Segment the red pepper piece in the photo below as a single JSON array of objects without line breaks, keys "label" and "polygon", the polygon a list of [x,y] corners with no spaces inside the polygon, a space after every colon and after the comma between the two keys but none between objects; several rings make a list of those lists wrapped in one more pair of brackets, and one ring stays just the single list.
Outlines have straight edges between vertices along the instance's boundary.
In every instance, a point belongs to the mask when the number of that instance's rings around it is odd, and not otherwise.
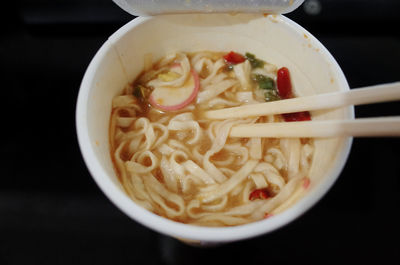
[{"label": "red pepper piece", "polygon": [[238,53],[232,51],[227,54],[223,56],[223,57],[227,63],[234,64],[236,64],[244,62],[247,59],[244,56]]},{"label": "red pepper piece", "polygon": [[253,191],[252,191],[249,196],[249,200],[261,199],[265,199],[269,198],[269,195],[266,189],[257,189]]},{"label": "red pepper piece", "polygon": [[299,121],[307,121],[311,120],[311,116],[309,112],[307,111],[302,112],[289,113],[281,114],[286,122]]},{"label": "red pepper piece", "polygon": [[287,99],[292,97],[292,86],[291,82],[290,75],[288,68],[284,67],[283,67],[279,69],[277,73],[277,85],[279,96],[283,99]]},{"label": "red pepper piece", "polygon": [[[293,97],[291,80],[290,78],[290,74],[288,68],[284,67],[283,67],[278,70],[277,75],[277,84],[278,92],[281,98],[284,99],[292,98]],[[307,121],[311,120],[311,116],[309,112],[305,111],[303,112],[290,113],[282,114],[282,115],[284,119],[286,122],[297,121]]]}]

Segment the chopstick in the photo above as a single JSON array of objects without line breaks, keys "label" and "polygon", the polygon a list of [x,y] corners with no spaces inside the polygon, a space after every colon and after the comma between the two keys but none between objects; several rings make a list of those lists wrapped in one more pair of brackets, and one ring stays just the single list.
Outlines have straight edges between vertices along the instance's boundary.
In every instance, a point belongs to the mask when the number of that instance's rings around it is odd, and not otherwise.
[{"label": "chopstick", "polygon": [[216,110],[207,111],[203,114],[205,118],[212,119],[219,119],[240,118],[256,116],[261,116],[275,114],[288,113],[304,111],[309,111],[342,107],[352,105],[358,105],[398,100],[400,99],[400,82],[396,82],[385,84],[365,87],[344,91],[307,96],[295,98],[264,103],[254,104]]},{"label": "chopstick", "polygon": [[352,120],[334,120],[312,121],[290,122],[266,123],[239,125],[232,127],[230,133],[229,137],[261,137],[284,138],[289,138],[293,137],[298,138],[322,138],[348,136],[365,137],[390,136],[400,136],[400,116],[396,116],[392,117],[363,118]]}]

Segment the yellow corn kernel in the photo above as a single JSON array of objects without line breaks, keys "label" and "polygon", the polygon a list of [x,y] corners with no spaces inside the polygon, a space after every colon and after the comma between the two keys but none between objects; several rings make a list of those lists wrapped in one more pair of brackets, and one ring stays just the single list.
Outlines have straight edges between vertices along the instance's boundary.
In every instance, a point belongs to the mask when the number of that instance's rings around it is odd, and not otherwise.
[{"label": "yellow corn kernel", "polygon": [[179,74],[175,72],[169,71],[170,72],[160,74],[158,75],[158,79],[159,79],[164,82],[170,82],[175,80],[179,78],[180,76]]}]

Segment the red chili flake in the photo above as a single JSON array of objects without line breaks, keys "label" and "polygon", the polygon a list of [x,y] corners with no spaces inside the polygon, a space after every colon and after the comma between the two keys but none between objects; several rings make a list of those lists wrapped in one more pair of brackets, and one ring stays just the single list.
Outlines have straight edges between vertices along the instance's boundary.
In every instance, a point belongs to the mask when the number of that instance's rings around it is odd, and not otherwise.
[{"label": "red chili flake", "polygon": [[266,189],[257,189],[253,191],[252,191],[249,196],[249,200],[262,199],[266,199],[270,197]]},{"label": "red chili flake", "polygon": [[273,214],[265,213],[264,218],[264,219],[269,218],[273,216]]},{"label": "red chili flake", "polygon": [[308,111],[304,111],[302,112],[288,113],[282,114],[283,117],[286,122],[299,121],[309,121],[311,120],[311,116],[309,112]]},{"label": "red chili flake", "polygon": [[307,177],[305,177],[303,181],[303,188],[306,189],[310,186],[310,179]]},{"label": "red chili flake", "polygon": [[244,56],[238,53],[232,51],[227,54],[223,56],[223,57],[227,63],[234,64],[236,64],[244,62],[247,59]]}]

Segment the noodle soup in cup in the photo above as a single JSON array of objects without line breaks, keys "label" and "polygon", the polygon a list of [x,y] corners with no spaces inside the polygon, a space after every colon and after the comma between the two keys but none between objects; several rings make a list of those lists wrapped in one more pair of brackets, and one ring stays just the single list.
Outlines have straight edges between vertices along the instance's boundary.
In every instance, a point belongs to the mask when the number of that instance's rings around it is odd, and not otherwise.
[{"label": "noodle soup in cup", "polygon": [[[196,64],[196,53],[203,51],[211,51],[215,54],[226,54],[232,50],[240,54],[250,53],[277,68],[286,67],[290,70],[293,93],[298,96],[348,90],[348,85],[343,73],[334,59],[322,44],[306,30],[286,17],[242,14],[235,15],[221,14],[200,14],[196,15],[172,15],[134,19],[116,32],[104,43],[88,67],[81,85],[77,105],[76,118],[79,143],[86,164],[95,181],[110,200],[127,215],[136,221],[156,231],[193,244],[211,244],[241,240],[270,232],[289,223],[316,204],[335,182],[344,166],[350,150],[352,138],[309,139],[310,142],[295,140],[313,151],[309,152],[307,171],[303,177],[290,177],[289,173],[283,177],[292,187],[289,195],[278,195],[286,188],[267,178],[265,185],[277,188],[277,192],[264,201],[257,200],[247,215],[257,217],[247,220],[243,213],[236,212],[244,205],[227,205],[226,209],[206,208],[217,212],[217,218],[208,213],[202,215],[201,204],[222,204],[223,198],[235,190],[248,201],[249,190],[263,184],[262,174],[249,176],[262,161],[264,166],[275,166],[266,153],[257,159],[251,153],[243,164],[220,171],[228,179],[217,179],[217,173],[209,174],[216,166],[206,166],[210,158],[204,164],[185,158],[170,160],[174,149],[169,146],[158,152],[167,157],[179,170],[191,170],[184,167],[194,163],[204,175],[191,172],[205,182],[210,181],[209,186],[202,184],[198,189],[200,195],[196,197],[190,196],[190,186],[187,194],[182,194],[182,187],[174,191],[173,185],[182,185],[183,182],[170,184],[144,169],[150,162],[131,163],[129,170],[122,174],[120,166],[128,163],[115,156],[121,143],[116,140],[114,115],[119,103],[115,103],[116,99],[126,102],[126,98],[117,98],[123,95],[140,105],[134,94],[132,82],[145,74],[144,69],[150,70],[148,62],[150,58],[161,67],[163,63],[160,59],[175,53],[174,60],[164,64],[175,68],[177,59],[181,69],[176,78],[185,73],[191,75],[189,70],[184,68],[185,62],[190,61]],[[353,107],[316,111],[311,113],[312,120],[339,119],[354,119]],[[132,125],[140,118],[144,121],[147,117],[142,117],[140,106],[132,106],[132,116],[138,115],[137,119],[122,115],[119,123],[138,130],[146,125]],[[164,119],[167,124],[183,112],[166,112],[157,113],[159,120]],[[285,152],[284,148],[291,140],[274,139],[282,149],[275,152]],[[177,198],[178,206],[172,206],[166,199],[166,193]],[[152,146],[163,137],[160,132],[154,134]],[[167,143],[169,137],[178,143],[179,137],[170,133],[163,141]],[[217,144],[217,139],[211,138],[208,149],[212,150]],[[272,206],[265,203],[279,197],[283,199]],[[153,74],[164,82],[170,82],[170,77]],[[200,87],[197,101],[205,97]],[[242,142],[251,150],[251,139]],[[235,183],[223,184],[234,178],[241,178]],[[200,84],[207,85],[200,72]],[[131,144],[131,149],[136,149],[141,143]],[[187,109],[189,116],[198,109]],[[261,209],[268,209],[260,219]],[[236,76],[241,72],[233,66]],[[160,156],[153,161],[165,161]],[[195,216],[207,216],[196,221]],[[161,175],[168,174],[160,168]],[[178,196],[190,198],[185,201]],[[197,183],[195,177],[190,184]],[[246,191],[244,181],[249,184]],[[166,128],[161,122],[158,127]],[[218,199],[213,201],[210,194]],[[251,184],[250,176],[256,184]],[[244,147],[237,143],[237,148]],[[228,202],[235,199],[228,197]],[[296,178],[296,182],[289,181]]]}]

